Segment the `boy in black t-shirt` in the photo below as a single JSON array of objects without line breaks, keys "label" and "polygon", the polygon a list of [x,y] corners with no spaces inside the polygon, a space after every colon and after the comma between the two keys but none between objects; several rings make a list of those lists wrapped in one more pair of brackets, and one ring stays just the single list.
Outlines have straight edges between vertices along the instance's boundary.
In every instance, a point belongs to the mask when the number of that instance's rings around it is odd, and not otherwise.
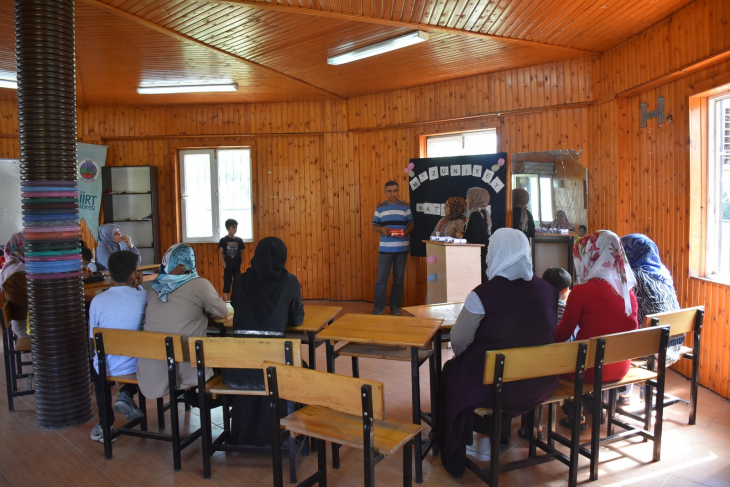
[{"label": "boy in black t-shirt", "polygon": [[235,236],[237,229],[237,221],[233,219],[228,219],[225,223],[228,234],[219,241],[219,256],[224,268],[224,282],[223,291],[225,300],[229,300],[229,295],[232,281],[236,275],[240,274],[241,260],[241,253],[245,246],[243,240]]}]

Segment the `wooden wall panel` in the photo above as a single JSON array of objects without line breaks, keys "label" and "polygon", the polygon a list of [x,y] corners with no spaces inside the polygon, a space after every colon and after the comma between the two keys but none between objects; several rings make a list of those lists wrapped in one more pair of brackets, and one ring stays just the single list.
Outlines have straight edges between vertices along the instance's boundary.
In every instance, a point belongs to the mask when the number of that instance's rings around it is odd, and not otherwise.
[{"label": "wooden wall panel", "polygon": [[697,0],[683,8],[617,47],[606,52],[600,58],[600,77],[596,87],[596,96],[613,93],[620,93],[672,73],[682,75],[681,71],[694,64],[720,54],[727,55],[730,50],[730,36],[727,31],[730,20],[730,11],[727,0]]}]

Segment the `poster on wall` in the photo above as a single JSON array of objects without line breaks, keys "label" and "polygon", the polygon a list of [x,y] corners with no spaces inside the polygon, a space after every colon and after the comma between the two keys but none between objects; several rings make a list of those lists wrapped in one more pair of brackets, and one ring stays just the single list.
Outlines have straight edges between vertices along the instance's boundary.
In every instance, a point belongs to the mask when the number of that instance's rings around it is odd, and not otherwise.
[{"label": "poster on wall", "polygon": [[85,221],[92,235],[96,238],[98,234],[99,217],[102,189],[102,173],[101,169],[105,164],[108,147],[100,145],[77,143],[77,162],[78,166],[77,183],[79,194],[78,198],[80,219]]},{"label": "poster on wall", "polygon": [[473,187],[479,187],[487,189],[491,197],[490,202],[491,217],[493,225],[492,232],[505,226],[506,212],[505,201],[507,178],[506,153],[433,158],[410,159],[414,165],[413,176],[409,178],[411,211],[415,222],[415,227],[410,240],[410,253],[414,256],[426,256],[426,246],[423,240],[429,240],[431,233],[444,213],[444,204],[448,198],[457,196],[465,198],[467,190]]}]

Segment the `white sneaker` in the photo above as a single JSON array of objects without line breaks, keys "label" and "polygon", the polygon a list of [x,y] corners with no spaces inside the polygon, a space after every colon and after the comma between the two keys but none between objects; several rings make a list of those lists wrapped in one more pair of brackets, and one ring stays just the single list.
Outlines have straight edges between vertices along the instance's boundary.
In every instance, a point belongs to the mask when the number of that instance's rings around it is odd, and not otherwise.
[{"label": "white sneaker", "polygon": [[[92,430],[90,437],[93,441],[98,441],[103,443],[104,439],[103,434],[103,430],[100,423],[98,423]],[[117,437],[113,437],[111,441],[116,441]],[[112,426],[111,430],[113,433],[114,429]]]}]

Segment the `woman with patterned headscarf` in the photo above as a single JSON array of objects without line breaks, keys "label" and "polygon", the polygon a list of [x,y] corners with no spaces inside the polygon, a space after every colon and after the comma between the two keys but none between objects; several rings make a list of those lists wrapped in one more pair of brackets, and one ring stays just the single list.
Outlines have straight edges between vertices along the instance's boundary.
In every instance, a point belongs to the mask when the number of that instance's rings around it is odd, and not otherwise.
[{"label": "woman with patterned headscarf", "polygon": [[436,235],[437,233],[441,236],[455,237],[462,238],[459,236],[463,235],[466,219],[464,213],[466,206],[466,199],[459,197],[452,197],[447,199],[444,210],[445,216],[440,219],[431,235]]},{"label": "woman with patterned headscarf", "polygon": [[[148,302],[145,314],[144,331],[179,334],[183,337],[183,349],[187,354],[189,337],[205,337],[208,324],[208,316],[217,319],[226,317],[228,312],[226,305],[210,282],[197,274],[194,249],[185,244],[179,244],[170,252],[165,268],[166,274],[158,276],[148,294]],[[167,373],[167,367],[164,361],[144,359],[137,359],[137,373],[140,390],[147,399],[159,398],[169,393]],[[177,367],[177,389],[186,389],[197,385],[196,369],[192,367]],[[206,380],[212,376],[212,369],[206,369]]]},{"label": "woman with patterned headscarf", "polygon": [[0,273],[0,286],[10,309],[11,319],[11,325],[14,333],[19,337],[28,338],[26,323],[28,312],[27,287],[25,257],[22,233],[16,233],[11,236],[4,248],[4,256],[5,262]]},{"label": "woman with patterned headscarf", "polygon": [[527,208],[529,202],[530,196],[527,190],[521,188],[517,188],[512,191],[513,217],[513,228],[521,231],[529,238],[535,238],[535,225],[533,216]]},{"label": "woman with patterned headscarf", "polygon": [[551,224],[551,228],[556,229],[566,229],[570,231],[574,231],[574,226],[568,219],[566,212],[563,210],[557,210],[556,214],[556,218]]},{"label": "woman with patterned headscarf", "polygon": [[486,188],[473,187],[468,190],[466,196],[468,215],[464,230],[464,237],[468,243],[484,244],[481,250],[481,270],[482,284],[488,280],[486,275],[487,265],[486,261],[488,244],[492,229],[492,223],[490,214],[487,207],[490,201],[490,195]]},{"label": "woman with patterned headscarf", "polygon": [[[629,331],[637,329],[638,302],[633,289],[636,285],[636,280],[618,236],[611,231],[601,230],[577,241],[574,246],[573,255],[578,279],[568,298],[563,316],[556,330],[555,342],[567,341],[573,334],[577,326],[580,326],[576,339],[581,340],[603,335]],[[622,379],[629,370],[630,360],[608,364],[603,367],[603,382],[613,382]],[[585,383],[593,383],[593,368],[588,368],[584,376]],[[561,422],[564,426],[572,423],[564,418]]]}]

